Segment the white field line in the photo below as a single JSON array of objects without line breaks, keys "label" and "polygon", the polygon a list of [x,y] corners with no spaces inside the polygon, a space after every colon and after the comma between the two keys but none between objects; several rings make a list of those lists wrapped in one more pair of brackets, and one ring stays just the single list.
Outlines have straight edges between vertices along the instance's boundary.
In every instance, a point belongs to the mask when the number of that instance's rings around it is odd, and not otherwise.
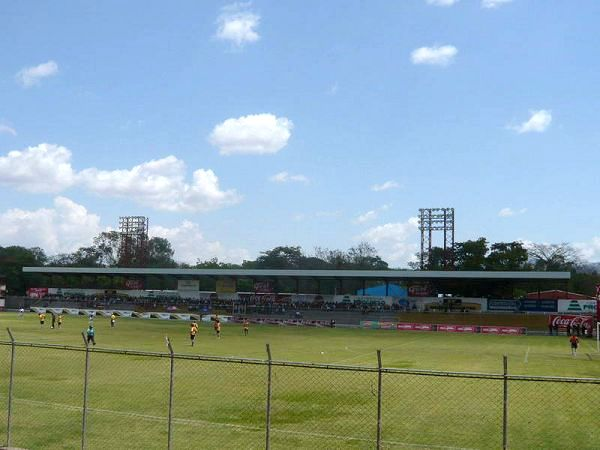
[{"label": "white field line", "polygon": [[[375,351],[369,351],[371,352],[358,354],[352,357],[338,360],[331,363],[334,364],[346,363],[356,359],[363,358],[368,356],[372,356],[375,363],[376,353]],[[400,343],[393,345],[381,348],[382,353],[385,351],[396,348],[404,346],[410,343],[419,340],[416,338],[411,339],[407,339]]]},{"label": "white field line", "polygon": [[[271,431],[296,435],[313,437],[323,439],[333,439],[351,441],[357,441],[375,443],[375,439],[337,435],[325,433],[308,432],[280,429],[271,427]],[[173,423],[198,426],[201,425],[234,428],[256,431],[265,431],[262,427],[234,424],[193,419],[173,418]],[[145,420],[166,422],[168,417],[143,414],[132,412],[110,410],[106,409],[88,408],[87,412],[104,413]],[[48,406],[65,410],[78,411],[82,411],[83,408],[79,406],[25,399],[13,398],[15,402],[19,403]],[[433,448],[443,450],[474,450],[464,447],[458,447],[424,444],[414,444],[389,440],[380,441],[385,444],[398,445],[406,447],[419,448]],[[6,396],[0,394],[0,397],[6,398]]]},{"label": "white field line", "polygon": [[530,346],[528,346],[525,356],[524,361],[525,364],[529,363],[528,362],[528,357],[530,350]]}]

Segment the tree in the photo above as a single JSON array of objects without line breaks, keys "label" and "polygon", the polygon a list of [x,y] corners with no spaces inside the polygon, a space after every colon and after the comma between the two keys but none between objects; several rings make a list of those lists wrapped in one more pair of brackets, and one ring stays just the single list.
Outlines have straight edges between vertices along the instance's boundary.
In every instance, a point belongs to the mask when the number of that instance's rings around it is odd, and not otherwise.
[{"label": "tree", "polygon": [[267,251],[261,252],[260,256],[256,259],[256,268],[263,269],[298,269],[302,264],[302,260],[304,257],[301,247],[280,246]]},{"label": "tree", "polygon": [[473,271],[485,270],[486,264],[486,256],[488,252],[487,240],[482,237],[476,240],[470,240],[463,242],[456,243],[454,251],[455,263],[458,270],[475,270]]},{"label": "tree", "polygon": [[[10,294],[25,294],[25,281],[22,268],[26,266],[42,266],[46,263],[48,259],[43,250],[37,247],[29,249],[21,246],[11,246],[7,247],[0,247],[0,273],[6,276],[7,280],[7,289]],[[32,275],[30,277],[31,283],[39,284],[41,280],[40,276]]]},{"label": "tree", "polygon": [[387,270],[388,266],[387,262],[383,261],[377,253],[377,250],[370,243],[362,241],[355,247],[353,247],[348,250],[348,259],[354,268],[362,270]]},{"label": "tree", "polygon": [[528,251],[530,257],[536,270],[549,271],[573,270],[581,261],[578,252],[569,243],[562,243],[560,244],[532,244]]},{"label": "tree", "polygon": [[113,267],[117,266],[119,260],[120,238],[120,233],[117,231],[110,231],[108,232],[103,232],[93,239],[93,246],[99,253],[99,265],[106,267]]},{"label": "tree", "polygon": [[173,260],[174,252],[170,243],[166,238],[154,237],[148,241],[148,267],[177,267],[177,263]]},{"label": "tree", "polygon": [[486,262],[486,270],[511,270],[513,271],[525,270],[529,267],[527,263],[529,258],[528,252],[521,242],[502,242],[492,244]]}]

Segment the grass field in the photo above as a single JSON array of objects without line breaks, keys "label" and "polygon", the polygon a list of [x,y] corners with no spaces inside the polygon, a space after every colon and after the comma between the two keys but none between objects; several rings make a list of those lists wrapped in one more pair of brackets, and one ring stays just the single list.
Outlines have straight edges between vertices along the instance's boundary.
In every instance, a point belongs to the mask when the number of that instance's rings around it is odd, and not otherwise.
[{"label": "grass field", "polygon": [[[274,359],[340,365],[376,366],[376,349],[382,349],[383,367],[409,369],[430,369],[443,371],[501,373],[503,354],[508,355],[510,374],[543,376],[600,377],[600,357],[596,352],[595,341],[583,340],[578,358],[572,358],[566,337],[469,335],[378,330],[251,326],[250,336],[244,337],[240,325],[224,325],[222,339],[215,338],[210,327],[203,323],[195,347],[189,346],[187,322],[118,318],[117,328],[111,329],[107,318],[95,319],[98,346],[102,348],[167,352],[164,336],[169,335],[177,353],[266,359],[265,343],[270,343]],[[503,379],[428,376],[415,373],[383,373],[382,435],[385,448],[502,448]],[[273,371],[272,448],[373,448],[376,431],[377,403],[377,372],[274,366]],[[264,448],[267,367],[263,365],[179,359],[175,361],[173,448]],[[166,448],[170,359],[93,352],[90,359],[87,448]],[[18,346],[14,392],[13,445],[25,448],[71,449],[80,446],[83,390],[84,352]],[[509,442],[511,448],[599,448],[600,385],[549,381],[509,380]],[[5,330],[9,326],[18,341],[82,346],[81,333],[88,323],[85,317],[65,316],[64,328],[51,330],[48,324],[41,330],[34,313],[19,319],[16,314],[0,313],[0,339],[8,339]],[[0,346],[0,445],[5,439],[10,346]]]}]

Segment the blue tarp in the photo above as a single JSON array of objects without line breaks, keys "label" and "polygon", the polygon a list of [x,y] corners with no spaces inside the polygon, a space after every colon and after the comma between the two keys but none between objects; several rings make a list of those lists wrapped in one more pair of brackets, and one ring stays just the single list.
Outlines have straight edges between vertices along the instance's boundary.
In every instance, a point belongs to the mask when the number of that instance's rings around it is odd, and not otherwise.
[{"label": "blue tarp", "polygon": [[[386,296],[386,284],[380,284],[382,285],[368,287],[363,292],[363,288],[356,291],[356,295],[377,296]],[[402,298],[407,298],[408,296],[407,288],[394,284],[390,283],[388,287],[388,296]]]}]

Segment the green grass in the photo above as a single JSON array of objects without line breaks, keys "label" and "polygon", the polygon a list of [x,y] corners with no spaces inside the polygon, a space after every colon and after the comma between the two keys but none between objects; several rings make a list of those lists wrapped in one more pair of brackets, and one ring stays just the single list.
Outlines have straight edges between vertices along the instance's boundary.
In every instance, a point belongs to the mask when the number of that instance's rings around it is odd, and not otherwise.
[{"label": "green grass", "polygon": [[[375,366],[377,349],[381,349],[384,367],[494,373],[502,372],[502,355],[507,354],[511,374],[587,377],[600,377],[600,357],[596,352],[595,341],[583,340],[578,358],[571,357],[567,338],[542,336],[504,336],[403,332],[385,330],[306,328],[251,325],[249,337],[243,336],[241,325],[224,325],[222,339],[215,338],[209,325],[203,323],[195,347],[189,345],[187,322],[119,318],[116,328],[110,329],[108,318],[95,318],[97,347],[166,352],[165,336],[169,336],[177,353],[266,359],[265,343],[270,343],[274,359],[333,364]],[[412,374],[383,374],[382,433],[385,448],[501,448],[503,380],[437,377]],[[273,367],[272,448],[373,448],[376,434],[377,400],[377,373],[277,366]],[[175,365],[173,426],[174,448],[264,448],[264,433],[267,366],[177,359]],[[166,448],[169,374],[169,359],[93,352],[90,359],[87,448],[118,449]],[[83,390],[84,352],[17,347],[14,394],[13,445],[30,449],[71,449],[80,446]],[[600,437],[596,424],[600,415],[600,385],[549,382],[509,381],[509,443],[511,448],[597,448]],[[9,326],[18,341],[82,346],[81,333],[88,323],[85,317],[65,316],[64,329],[50,329],[48,324],[41,330],[34,313],[19,319],[16,314],[0,313],[0,339],[8,339],[5,329]],[[10,346],[0,346],[0,445],[6,440],[6,405]]]}]

